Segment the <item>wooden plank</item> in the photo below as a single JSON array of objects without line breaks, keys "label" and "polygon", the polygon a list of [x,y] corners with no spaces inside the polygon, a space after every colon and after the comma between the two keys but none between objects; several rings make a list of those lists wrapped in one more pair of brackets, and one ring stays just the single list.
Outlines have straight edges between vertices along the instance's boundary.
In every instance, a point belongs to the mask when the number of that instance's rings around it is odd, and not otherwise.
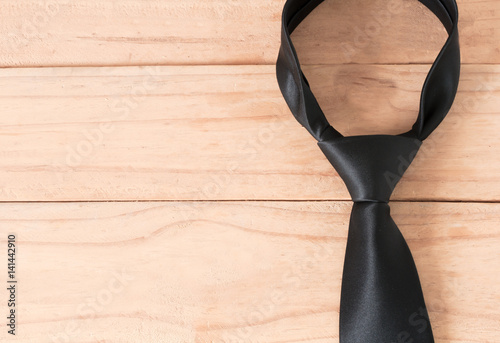
[{"label": "wooden plank", "polygon": [[[7,232],[17,234],[17,266],[19,318],[16,342],[187,342],[289,342],[332,343],[338,338],[338,317],[341,277],[351,202],[173,202],[147,203],[29,203],[0,205],[0,239],[5,247]],[[499,232],[500,204],[424,203],[393,203],[391,212],[410,245],[419,271],[437,342],[449,343],[496,342],[500,323],[497,288],[500,280],[498,272],[500,236]],[[1,279],[4,285],[6,273],[1,272]],[[0,309],[6,312],[5,301]],[[4,329],[0,337],[7,337]]]},{"label": "wooden plank", "polygon": [[[0,25],[0,66],[66,66],[208,64],[274,64],[279,44],[280,15],[284,0],[225,1],[219,0],[202,1],[194,0],[136,0],[103,2],[98,0],[1,0],[0,7],[2,18]],[[436,18],[417,1],[350,0],[346,1],[327,1],[299,29],[294,38],[304,64],[356,63],[430,63],[440,50],[445,34]],[[464,63],[500,63],[500,23],[497,19],[500,11],[500,2],[493,0],[460,0],[459,4],[461,16],[460,28]]]},{"label": "wooden plank", "polygon": [[[0,96],[2,104],[0,119],[0,145],[2,149],[0,164],[0,200],[5,201],[124,200],[320,199],[335,200],[350,199],[344,185],[310,136],[292,117],[277,87],[273,66],[199,66],[201,67],[3,69],[0,74]],[[427,141],[395,192],[393,200],[463,200],[494,201],[499,199],[499,136],[500,66],[464,66],[461,85],[453,110],[434,134]],[[408,130],[416,118],[421,86],[429,66],[347,66],[311,66],[306,72],[331,122],[346,135],[382,133],[396,134]]]}]

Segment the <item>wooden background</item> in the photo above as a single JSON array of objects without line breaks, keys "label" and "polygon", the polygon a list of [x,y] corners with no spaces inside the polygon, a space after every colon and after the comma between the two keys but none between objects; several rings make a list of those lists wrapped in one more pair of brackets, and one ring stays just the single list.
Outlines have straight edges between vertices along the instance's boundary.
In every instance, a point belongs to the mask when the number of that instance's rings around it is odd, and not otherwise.
[{"label": "wooden background", "polygon": [[[342,267],[351,202],[345,187],[308,134],[292,117],[277,87],[274,64],[279,46],[280,13],[285,0],[137,0],[115,1],[81,0],[1,0],[0,5],[0,238],[5,253],[7,232],[17,234],[18,326],[16,337],[11,337],[3,325],[0,340],[31,343],[57,342],[278,343],[287,342],[338,343],[338,316]],[[500,342],[500,235],[498,231],[500,220],[500,1],[459,0],[463,68],[460,86],[452,112],[426,143],[392,196],[392,213],[414,253],[438,343]],[[437,19],[416,1],[328,0],[301,25],[293,37],[308,79],[329,120],[345,135],[384,133],[394,134],[409,130],[416,117],[422,83],[446,36]],[[7,275],[6,259],[0,263],[2,289]],[[0,304],[2,318],[7,312],[5,289]]]}]

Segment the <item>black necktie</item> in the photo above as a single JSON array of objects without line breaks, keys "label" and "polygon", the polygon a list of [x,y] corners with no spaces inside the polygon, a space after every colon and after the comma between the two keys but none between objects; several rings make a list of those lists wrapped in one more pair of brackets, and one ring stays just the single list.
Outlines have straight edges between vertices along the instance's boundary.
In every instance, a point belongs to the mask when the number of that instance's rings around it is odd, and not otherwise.
[{"label": "black necktie", "polygon": [[460,55],[457,25],[458,11],[455,0],[419,0],[437,16],[447,30],[449,37],[431,68],[423,87],[418,117],[411,130],[399,135],[372,135],[344,137],[329,124],[313,94],[301,69],[290,35],[300,22],[324,0],[288,0],[283,9],[281,46],[277,64],[277,78],[282,93],[293,115],[316,139],[320,148],[344,181],[354,202],[350,222],[342,282],[340,312],[340,343],[430,343],[434,341],[417,271],[410,251],[402,235],[391,217],[388,202],[394,188],[415,156],[421,144],[441,122],[448,112],[455,98],[460,74]]}]

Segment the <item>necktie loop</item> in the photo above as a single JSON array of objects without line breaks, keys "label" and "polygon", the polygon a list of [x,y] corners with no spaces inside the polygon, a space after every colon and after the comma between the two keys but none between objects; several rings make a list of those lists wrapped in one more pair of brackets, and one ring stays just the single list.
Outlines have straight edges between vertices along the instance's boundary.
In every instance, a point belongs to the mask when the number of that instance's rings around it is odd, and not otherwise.
[{"label": "necktie loop", "polygon": [[[433,64],[422,87],[419,112],[415,122],[410,131],[402,135],[414,136],[422,141],[428,137],[446,116],[454,101],[458,86],[460,73],[460,54],[458,25],[458,11],[456,0],[418,0],[433,12],[441,22],[448,33],[448,38]],[[335,131],[336,136],[342,136],[337,130],[328,128],[330,125],[310,88],[306,78],[302,71],[297,54],[290,36],[295,29],[306,16],[324,0],[287,0],[283,9],[282,20],[281,45],[276,66],[278,83],[285,100],[296,119],[319,141],[322,132],[328,129]]]}]

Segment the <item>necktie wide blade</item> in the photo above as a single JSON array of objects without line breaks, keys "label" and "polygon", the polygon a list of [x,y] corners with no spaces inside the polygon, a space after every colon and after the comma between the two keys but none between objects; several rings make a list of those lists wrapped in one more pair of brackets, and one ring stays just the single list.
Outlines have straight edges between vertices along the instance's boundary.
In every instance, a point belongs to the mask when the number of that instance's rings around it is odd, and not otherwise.
[{"label": "necktie wide blade", "polygon": [[434,342],[431,328],[415,264],[409,249],[401,233],[390,216],[390,211],[388,203],[370,202],[356,202],[353,206],[347,244],[342,283],[340,311],[340,343],[430,343]]},{"label": "necktie wide blade", "polygon": [[354,203],[350,222],[342,282],[340,316],[340,343],[393,343],[409,342],[430,343],[434,342],[430,324],[416,267],[407,243],[391,217],[388,202],[394,188],[411,163],[422,143],[413,138],[399,136],[375,135],[337,138],[319,142],[320,147],[346,184]]}]

